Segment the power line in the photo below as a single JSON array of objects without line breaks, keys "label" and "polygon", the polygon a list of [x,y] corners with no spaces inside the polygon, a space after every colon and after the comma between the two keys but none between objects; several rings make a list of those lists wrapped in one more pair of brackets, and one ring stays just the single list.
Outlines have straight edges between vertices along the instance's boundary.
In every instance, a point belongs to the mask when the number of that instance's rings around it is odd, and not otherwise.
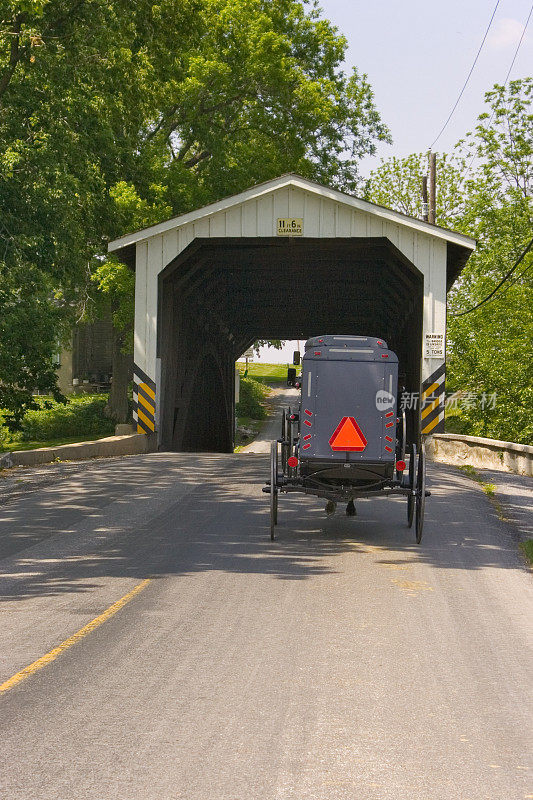
[{"label": "power line", "polygon": [[529,265],[525,267],[523,271],[510,281],[507,285],[501,292],[496,299],[502,298],[508,291],[513,286],[524,277],[527,272],[533,267],[533,260]]},{"label": "power line", "polygon": [[[503,86],[504,90],[506,88],[510,75],[518,54],[530,20],[533,12],[533,3],[532,3],[520,38],[514,53],[512,61],[507,73]],[[464,175],[465,180],[469,173],[475,158],[475,153],[471,158],[467,166]],[[493,110],[488,123],[489,128],[491,124],[495,114],[494,108]]]},{"label": "power line", "polygon": [[497,0],[496,4],[481,43],[478,50],[470,70],[456,101],[446,121],[435,139],[432,143],[429,148],[431,150],[443,133],[451,119],[459,103],[464,92],[475,67],[484,44],[492,24],[495,15],[499,5],[500,0]]},{"label": "power line", "polygon": [[505,79],[504,86],[506,86],[512,69],[514,65],[516,59],[521,45],[527,29],[531,16],[533,12],[533,3],[532,5],[527,18],[519,41],[516,49],[510,66]]},{"label": "power line", "polygon": [[[533,237],[512,267],[490,294],[473,307],[460,313],[450,314],[453,317],[461,317],[479,309],[483,305],[489,301],[493,297],[503,284],[507,281],[517,268],[529,251],[533,246]],[[522,272],[520,277],[524,275],[529,268],[529,266]]]}]

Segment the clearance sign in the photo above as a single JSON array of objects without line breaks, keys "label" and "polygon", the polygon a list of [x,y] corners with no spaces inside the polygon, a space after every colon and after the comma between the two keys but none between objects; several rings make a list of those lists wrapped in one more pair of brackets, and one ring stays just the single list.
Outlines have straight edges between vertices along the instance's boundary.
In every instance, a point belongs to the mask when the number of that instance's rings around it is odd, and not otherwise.
[{"label": "clearance sign", "polygon": [[299,236],[303,235],[303,218],[277,218],[277,235],[282,236],[298,235]]}]

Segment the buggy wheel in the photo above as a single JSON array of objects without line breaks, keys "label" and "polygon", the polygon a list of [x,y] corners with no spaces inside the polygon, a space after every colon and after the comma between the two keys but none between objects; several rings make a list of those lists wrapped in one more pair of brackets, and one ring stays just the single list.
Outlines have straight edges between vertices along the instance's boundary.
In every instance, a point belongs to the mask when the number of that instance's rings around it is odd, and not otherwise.
[{"label": "buggy wheel", "polygon": [[288,459],[292,454],[292,439],[293,435],[292,430],[293,423],[291,419],[291,408],[288,406],[286,417],[286,424],[285,428],[286,436],[285,441],[287,442],[283,459],[282,464],[283,475],[288,476],[291,474],[291,469],[288,465]]},{"label": "buggy wheel", "polygon": [[270,475],[270,537],[273,542],[275,535],[275,527],[277,523],[278,493],[277,483],[278,473],[278,456],[277,441],[272,441],[271,446]]},{"label": "buggy wheel", "polygon": [[416,543],[420,544],[422,537],[424,520],[425,506],[425,497],[426,491],[425,482],[425,445],[422,443],[418,459],[417,481],[416,494],[416,519],[415,523],[416,529]]},{"label": "buggy wheel", "polygon": [[286,463],[288,456],[287,449],[288,451],[287,445],[285,444],[287,437],[287,416],[286,411],[284,408],[282,411],[281,440],[282,440],[281,449],[281,460],[282,470],[285,474],[286,468]]},{"label": "buggy wheel", "polygon": [[[409,475],[409,488],[411,492],[416,489],[417,461],[417,451],[416,446],[413,442],[411,446],[408,477]],[[413,494],[409,494],[407,500],[407,513],[408,527],[411,528],[413,521],[415,506],[415,497]]]},{"label": "buggy wheel", "polygon": [[401,460],[405,460],[406,450],[406,419],[405,408],[401,413],[399,425],[398,448],[398,458]]}]

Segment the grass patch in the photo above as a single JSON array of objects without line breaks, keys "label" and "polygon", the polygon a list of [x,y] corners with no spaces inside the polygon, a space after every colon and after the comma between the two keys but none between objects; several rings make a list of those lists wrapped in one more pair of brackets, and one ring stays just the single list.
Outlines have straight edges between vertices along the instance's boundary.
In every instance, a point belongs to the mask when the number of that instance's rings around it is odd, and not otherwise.
[{"label": "grass patch", "polygon": [[494,484],[485,482],[479,472],[471,465],[466,464],[458,467],[461,472],[469,477],[480,485],[485,493],[488,497],[500,520],[505,522],[509,521],[505,516],[503,508],[501,504],[495,496],[497,487]]},{"label": "grass patch", "polygon": [[529,539],[520,544],[520,548],[526,557],[530,565],[533,566],[533,539]]},{"label": "grass patch", "polygon": [[482,480],[480,475],[473,466],[466,464],[467,465],[462,465],[458,467],[459,470],[469,477],[478,482],[482,484]]},{"label": "grass patch", "polygon": [[[248,367],[248,377],[260,382],[286,382],[287,378],[287,365],[283,364],[250,363]],[[236,365],[242,377],[245,370],[245,363],[238,362]]]}]

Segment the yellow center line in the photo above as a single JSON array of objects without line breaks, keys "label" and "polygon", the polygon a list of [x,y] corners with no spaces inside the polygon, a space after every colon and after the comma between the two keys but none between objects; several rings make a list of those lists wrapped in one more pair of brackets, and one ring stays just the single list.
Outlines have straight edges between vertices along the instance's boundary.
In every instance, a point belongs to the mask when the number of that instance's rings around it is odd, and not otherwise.
[{"label": "yellow center line", "polygon": [[78,642],[101,625],[120,610],[145,588],[150,583],[151,579],[149,578],[144,580],[82,628],[49,652],[26,667],[17,673],[0,685],[0,693],[6,692],[28,677],[54,661],[62,653]]}]

